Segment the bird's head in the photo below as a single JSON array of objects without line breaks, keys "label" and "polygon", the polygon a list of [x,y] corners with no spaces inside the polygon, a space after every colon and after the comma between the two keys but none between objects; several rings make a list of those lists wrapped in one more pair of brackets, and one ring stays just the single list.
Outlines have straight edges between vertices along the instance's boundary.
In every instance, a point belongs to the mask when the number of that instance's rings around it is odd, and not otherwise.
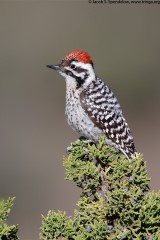
[{"label": "bird's head", "polygon": [[71,88],[77,88],[75,89],[83,88],[87,88],[87,87],[91,82],[95,80],[95,74],[92,60],[88,53],[85,52],[81,50],[75,50],[77,51],[73,51],[65,56],[62,60],[60,64],[52,65],[47,65],[47,67],[51,68],[57,71],[65,78],[67,86]]}]

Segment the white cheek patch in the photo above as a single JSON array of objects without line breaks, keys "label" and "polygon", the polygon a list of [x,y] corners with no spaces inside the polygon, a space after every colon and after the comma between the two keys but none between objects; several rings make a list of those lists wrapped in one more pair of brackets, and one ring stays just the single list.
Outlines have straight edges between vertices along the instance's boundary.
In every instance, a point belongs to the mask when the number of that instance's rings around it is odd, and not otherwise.
[{"label": "white cheek patch", "polygon": [[72,71],[74,75],[83,79],[84,79],[86,73],[85,72],[77,73],[77,72],[73,70],[74,71]]}]

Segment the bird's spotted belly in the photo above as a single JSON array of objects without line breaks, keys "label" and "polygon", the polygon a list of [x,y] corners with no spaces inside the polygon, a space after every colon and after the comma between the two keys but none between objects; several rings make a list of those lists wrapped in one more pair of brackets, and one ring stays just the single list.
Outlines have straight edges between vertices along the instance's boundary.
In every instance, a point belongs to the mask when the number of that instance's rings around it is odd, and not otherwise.
[{"label": "bird's spotted belly", "polygon": [[66,106],[66,110],[65,112],[68,124],[72,127],[73,130],[78,131],[80,135],[86,137],[86,138],[95,141],[93,142],[97,142],[99,138],[99,137],[102,133],[102,130],[96,127],[93,122],[92,122],[84,111],[81,106],[76,106],[71,108]]}]

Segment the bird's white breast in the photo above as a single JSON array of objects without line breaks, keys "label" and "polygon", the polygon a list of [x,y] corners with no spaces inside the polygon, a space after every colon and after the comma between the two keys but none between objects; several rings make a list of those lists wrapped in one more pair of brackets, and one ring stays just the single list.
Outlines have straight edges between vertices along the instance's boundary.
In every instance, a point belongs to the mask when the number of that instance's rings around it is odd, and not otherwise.
[{"label": "bird's white breast", "polygon": [[102,134],[102,130],[101,130],[97,127],[95,125],[91,120],[87,114],[85,112],[81,105],[78,90],[75,91],[71,90],[67,92],[66,97],[66,108],[65,112],[68,124],[76,131],[78,131],[80,135],[85,137],[94,141],[98,141],[99,136]]}]

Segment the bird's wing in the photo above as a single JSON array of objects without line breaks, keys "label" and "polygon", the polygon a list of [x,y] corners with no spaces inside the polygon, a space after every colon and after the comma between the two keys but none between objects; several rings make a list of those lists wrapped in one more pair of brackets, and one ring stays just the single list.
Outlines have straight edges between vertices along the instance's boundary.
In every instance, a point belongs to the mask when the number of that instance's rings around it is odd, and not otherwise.
[{"label": "bird's wing", "polygon": [[121,109],[116,98],[111,90],[105,85],[103,85],[104,91],[100,90],[95,92],[91,91],[83,90],[80,95],[81,106],[95,125],[97,127],[101,129],[107,137],[110,140],[129,156],[135,152],[135,148],[132,135],[129,128],[124,117],[123,117]]}]

